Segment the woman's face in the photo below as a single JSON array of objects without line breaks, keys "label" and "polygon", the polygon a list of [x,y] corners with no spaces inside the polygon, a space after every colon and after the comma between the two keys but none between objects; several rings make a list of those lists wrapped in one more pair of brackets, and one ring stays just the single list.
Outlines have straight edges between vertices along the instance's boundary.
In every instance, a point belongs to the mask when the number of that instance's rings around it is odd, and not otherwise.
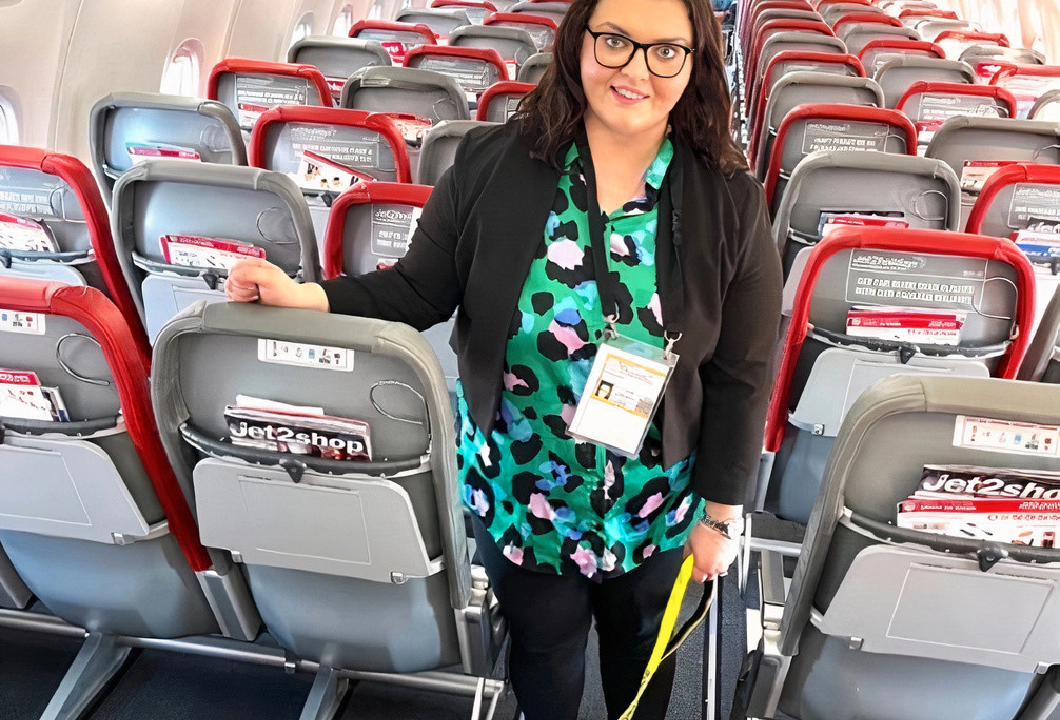
[{"label": "woman's face", "polygon": [[[588,105],[585,115],[586,127],[611,133],[621,139],[654,138],[662,139],[670,112],[682,95],[689,81],[693,60],[691,56],[687,57],[679,74],[671,78],[661,78],[648,71],[644,50],[637,49],[629,63],[623,68],[608,68],[598,63],[594,47],[594,37],[584,31],[581,55],[581,78]],[[665,42],[693,48],[693,30],[686,6],[681,0],[599,0],[587,24],[591,31],[614,33],[644,44]]]}]

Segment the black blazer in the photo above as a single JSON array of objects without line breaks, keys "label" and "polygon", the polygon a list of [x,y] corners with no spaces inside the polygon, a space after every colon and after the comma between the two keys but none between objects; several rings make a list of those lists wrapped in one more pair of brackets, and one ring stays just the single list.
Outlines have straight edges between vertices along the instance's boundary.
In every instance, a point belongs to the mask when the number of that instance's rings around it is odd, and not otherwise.
[{"label": "black blazer", "polygon": [[[677,252],[684,281],[683,336],[673,348],[680,357],[660,409],[665,467],[697,451],[692,483],[697,495],[724,504],[744,503],[757,473],[771,380],[771,363],[777,338],[782,281],[778,253],[772,240],[762,186],[745,171],[728,178],[714,164],[675,142],[674,162],[680,162],[683,176],[681,242],[673,247],[665,188],[660,202],[657,253]],[[519,123],[472,130],[458,147],[453,167],[443,175],[424,208],[406,256],[391,268],[359,277],[341,277],[322,283],[332,311],[404,322],[422,330],[457,314],[452,342],[472,420],[487,434],[492,430],[502,390],[503,363],[517,301],[537,250],[541,247],[560,175],[550,164],[530,158],[530,144],[519,133]],[[666,282],[660,259],[659,284]]]}]

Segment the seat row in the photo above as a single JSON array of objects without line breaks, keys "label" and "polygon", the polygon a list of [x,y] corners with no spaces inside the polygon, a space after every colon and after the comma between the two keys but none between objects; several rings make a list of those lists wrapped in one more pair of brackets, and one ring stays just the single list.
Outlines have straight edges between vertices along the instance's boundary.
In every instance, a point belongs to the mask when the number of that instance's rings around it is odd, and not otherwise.
[{"label": "seat row", "polygon": [[[988,453],[957,439],[972,420],[1031,429],[1038,439],[1060,431],[1055,389],[1013,382],[1013,378],[1053,381],[1060,303],[1049,236],[1056,218],[1056,129],[1051,123],[1017,120],[1030,107],[1002,82],[980,84],[984,76],[1051,76],[1007,61],[1044,62],[924,1],[861,2],[766,0],[740,3],[734,43],[734,137],[747,139],[751,166],[764,181],[787,278],[776,384],[771,399],[761,473],[743,547],[741,581],[756,557],[761,601],[748,615],[749,653],[733,716],[790,719],[987,717],[1054,720],[1060,706],[1060,651],[1046,595],[1029,602],[1031,587],[1060,587],[1060,551],[946,537],[897,527],[897,503],[913,493],[927,464],[1060,471],[1056,452],[1025,452],[1020,440]],[[1009,611],[982,621],[983,614],[955,616],[949,609],[974,597]],[[949,332],[917,334],[913,318],[950,318]],[[875,315],[899,318],[901,333],[862,331]],[[934,701],[911,687],[929,683]]]}]

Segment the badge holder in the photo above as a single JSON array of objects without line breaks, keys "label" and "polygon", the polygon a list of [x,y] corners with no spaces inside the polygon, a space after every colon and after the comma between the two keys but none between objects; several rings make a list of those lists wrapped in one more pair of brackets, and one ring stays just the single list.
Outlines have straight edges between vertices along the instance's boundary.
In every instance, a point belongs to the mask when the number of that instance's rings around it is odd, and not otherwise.
[{"label": "badge holder", "polygon": [[615,330],[613,321],[610,317],[606,341],[600,345],[567,434],[575,439],[600,445],[626,457],[636,457],[639,453],[648,430],[679,357],[671,351],[680,335],[667,336],[665,348],[661,348],[620,335]]}]

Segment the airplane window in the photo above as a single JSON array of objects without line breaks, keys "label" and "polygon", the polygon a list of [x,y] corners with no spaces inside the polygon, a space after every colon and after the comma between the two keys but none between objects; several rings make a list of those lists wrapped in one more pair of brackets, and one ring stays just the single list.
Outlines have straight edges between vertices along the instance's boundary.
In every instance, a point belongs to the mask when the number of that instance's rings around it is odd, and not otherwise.
[{"label": "airplane window", "polygon": [[14,116],[6,102],[0,97],[0,143],[5,144],[18,145],[18,137],[17,128],[14,122]]},{"label": "airplane window", "polygon": [[380,20],[384,18],[384,11],[388,0],[375,0],[369,12],[367,19],[374,20]]},{"label": "airplane window", "polygon": [[195,40],[186,40],[180,44],[169,61],[163,75],[160,89],[161,93],[194,97],[201,96],[200,80],[200,69],[203,53],[202,44]]},{"label": "airplane window", "polygon": [[291,41],[291,45],[312,34],[313,17],[312,13],[305,13],[294,27]]},{"label": "airplane window", "polygon": [[346,4],[339,13],[335,21],[332,34],[341,37],[347,37],[350,29],[353,24],[353,10],[352,5]]}]

